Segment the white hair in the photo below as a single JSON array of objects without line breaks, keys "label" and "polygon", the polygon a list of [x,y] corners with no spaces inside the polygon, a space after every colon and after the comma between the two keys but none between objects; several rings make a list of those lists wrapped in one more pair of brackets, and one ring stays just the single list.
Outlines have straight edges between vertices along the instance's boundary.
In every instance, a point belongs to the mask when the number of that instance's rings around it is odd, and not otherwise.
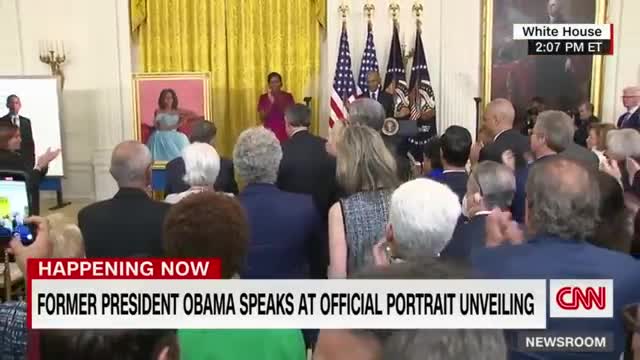
[{"label": "white hair", "polygon": [[214,147],[205,143],[194,143],[187,146],[183,149],[182,155],[185,165],[185,174],[183,179],[189,186],[213,186],[218,176],[220,169],[220,158]]},{"label": "white hair", "polygon": [[397,257],[404,259],[425,256],[437,256],[445,247],[451,238],[461,213],[461,206],[457,195],[445,185],[429,179],[422,178],[410,181],[397,188],[392,195],[389,213],[389,222],[392,228],[397,253]]},{"label": "white hair", "polygon": [[609,153],[614,156],[622,158],[631,157],[640,157],[640,133],[634,129],[620,129],[618,130],[613,130],[608,132],[606,141],[608,154]]},{"label": "white hair", "polygon": [[255,127],[243,131],[238,138],[233,151],[233,158],[234,166],[237,176],[247,184],[262,183],[274,184],[276,182],[280,163],[282,156],[282,149],[278,140],[273,132],[263,127]]}]

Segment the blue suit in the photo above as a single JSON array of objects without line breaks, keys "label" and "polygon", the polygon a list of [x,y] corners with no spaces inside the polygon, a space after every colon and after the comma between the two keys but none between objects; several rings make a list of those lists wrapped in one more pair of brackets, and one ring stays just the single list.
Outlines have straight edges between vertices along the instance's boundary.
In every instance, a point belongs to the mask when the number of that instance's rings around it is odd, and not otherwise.
[{"label": "blue suit", "polygon": [[622,314],[622,310],[625,305],[640,302],[640,262],[625,254],[594,246],[588,243],[562,239],[554,237],[539,236],[532,239],[523,245],[476,249],[472,250],[472,264],[475,275],[488,278],[517,279],[614,279],[614,297],[613,318],[591,319],[548,318],[547,330],[566,332],[575,331],[593,331],[610,332],[614,334],[615,351],[611,353],[521,353],[514,350],[517,331],[506,331],[507,342],[510,349],[510,359],[571,359],[618,360],[620,353],[624,350],[625,336]]},{"label": "blue suit", "polygon": [[467,191],[467,183],[469,175],[464,171],[449,171],[445,170],[442,174],[440,179],[436,179],[440,182],[446,185],[458,196],[460,203],[462,203],[462,200],[465,195]]},{"label": "blue suit", "polygon": [[313,200],[310,195],[285,192],[270,184],[249,184],[239,195],[239,200],[247,214],[250,231],[250,236],[247,260],[245,269],[240,277],[251,279],[293,279],[308,278],[311,253],[315,241],[319,241],[321,221]]},{"label": "blue suit", "polygon": [[461,216],[458,220],[456,227],[451,239],[441,253],[440,256],[444,258],[449,258],[464,262],[468,262],[473,249],[480,247],[480,248],[484,247],[485,241],[485,228],[487,215],[477,215],[465,221],[464,217]]},{"label": "blue suit", "polygon": [[624,114],[619,117],[617,123],[616,123],[618,128],[629,128],[640,129],[640,108],[630,115],[628,119],[625,120],[627,113]]}]

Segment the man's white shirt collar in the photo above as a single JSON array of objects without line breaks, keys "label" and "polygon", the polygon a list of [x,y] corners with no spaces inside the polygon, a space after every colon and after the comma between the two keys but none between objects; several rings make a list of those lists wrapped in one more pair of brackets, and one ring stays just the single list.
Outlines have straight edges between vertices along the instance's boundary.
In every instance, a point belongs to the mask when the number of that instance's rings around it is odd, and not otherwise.
[{"label": "man's white shirt collar", "polygon": [[466,173],[466,170],[464,169],[451,169],[447,170],[445,170],[441,173],[443,174],[450,173]]}]

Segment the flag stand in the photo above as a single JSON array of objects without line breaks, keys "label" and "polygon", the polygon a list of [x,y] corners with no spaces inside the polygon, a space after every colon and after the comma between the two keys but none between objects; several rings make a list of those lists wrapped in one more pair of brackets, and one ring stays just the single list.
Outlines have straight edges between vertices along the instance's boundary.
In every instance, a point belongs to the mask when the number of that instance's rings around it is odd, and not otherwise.
[{"label": "flag stand", "polygon": [[478,140],[480,128],[480,103],[483,99],[479,97],[474,97],[475,105],[475,126],[476,124],[475,131],[475,136],[477,142]]}]

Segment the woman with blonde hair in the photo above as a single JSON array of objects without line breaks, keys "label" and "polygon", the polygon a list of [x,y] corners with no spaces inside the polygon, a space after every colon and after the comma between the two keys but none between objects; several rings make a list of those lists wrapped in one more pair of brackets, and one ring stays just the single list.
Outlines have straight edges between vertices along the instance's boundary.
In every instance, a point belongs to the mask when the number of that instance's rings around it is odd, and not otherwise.
[{"label": "woman with blonde hair", "polygon": [[372,249],[376,242],[382,237],[388,217],[388,209],[391,193],[399,185],[394,158],[378,133],[369,127],[358,125],[351,125],[342,131],[336,143],[336,155],[337,163],[336,176],[339,184],[347,195],[329,209],[329,249],[330,261],[328,272],[329,278],[342,278],[366,265],[373,264]]}]

